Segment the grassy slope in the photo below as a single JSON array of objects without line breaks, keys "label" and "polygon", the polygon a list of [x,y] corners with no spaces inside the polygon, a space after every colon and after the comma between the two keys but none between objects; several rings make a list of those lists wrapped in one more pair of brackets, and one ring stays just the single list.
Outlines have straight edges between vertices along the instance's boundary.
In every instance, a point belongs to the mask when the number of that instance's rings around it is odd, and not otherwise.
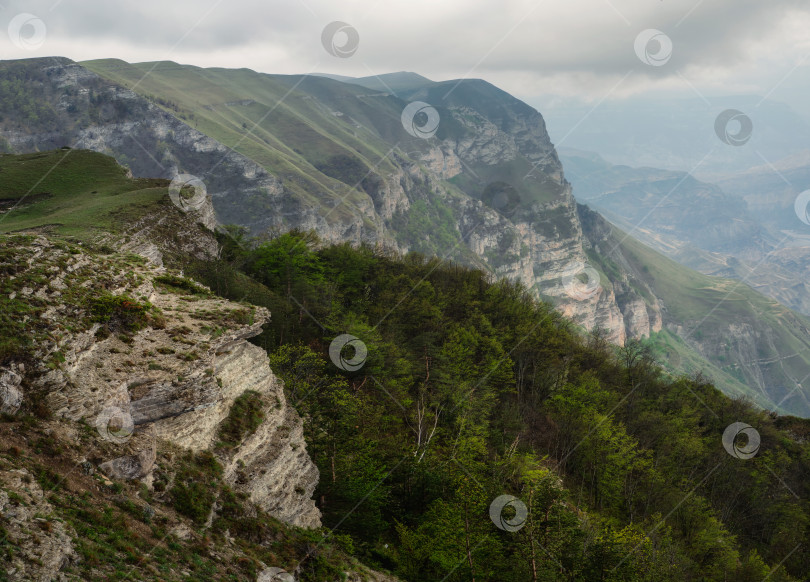
[{"label": "grassy slope", "polygon": [[[356,189],[320,172],[315,166],[338,154],[358,156],[367,167],[381,172],[393,168],[384,158],[390,147],[369,128],[367,114],[377,108],[364,108],[349,97],[366,92],[363,88],[346,85],[328,79],[310,78],[293,90],[300,77],[274,77],[247,70],[203,69],[169,62],[132,64],[112,59],[81,63],[88,69],[126,87],[131,87],[144,96],[153,98],[169,112],[185,120],[200,131],[252,159],[282,179],[297,175],[297,179],[284,180],[285,187],[297,196],[314,203],[330,198],[347,198],[347,203],[334,212],[355,212],[353,206],[365,197]],[[327,85],[320,91],[336,93],[333,99],[342,99],[354,106],[340,110],[366,127],[358,129],[302,94],[303,85]],[[392,120],[398,120],[398,104],[392,102],[386,107]]]},{"label": "grassy slope", "polygon": [[[206,69],[169,62],[129,64],[118,60],[107,59],[80,63],[86,68],[123,86],[132,87],[143,96],[155,99],[172,113],[186,119],[199,130],[250,158],[280,177],[293,172],[301,174],[309,187],[296,189],[295,183],[284,182],[297,194],[310,201],[347,196],[347,184],[339,183],[318,171],[316,167],[335,155],[348,155],[359,158],[370,171],[383,173],[394,168],[387,158],[394,147],[400,154],[425,150],[431,146],[424,140],[409,136],[401,126],[400,113],[408,101],[420,99],[436,104],[445,102],[443,96],[453,89],[450,106],[475,106],[494,119],[516,112],[527,114],[531,108],[491,85],[477,80],[467,80],[455,87],[456,82],[429,83],[425,94],[418,88],[409,87],[396,96],[361,86],[321,77],[294,75],[290,76],[261,74],[247,69]],[[548,180],[525,180],[533,164],[522,157],[511,162],[490,166],[475,163],[472,168],[481,178],[475,181],[462,177],[444,185],[452,194],[457,187],[475,197],[481,194],[479,182],[503,181],[516,185],[525,203],[552,201],[560,195],[560,185]],[[469,131],[444,109],[436,105],[442,120],[436,136],[459,138]],[[349,204],[343,205],[335,212],[354,212],[351,202],[357,203],[360,198],[348,197]]]},{"label": "grassy slope", "polygon": [[[149,489],[138,481],[111,482],[98,472],[87,476],[74,459],[87,457],[92,459],[114,456],[117,451],[98,438],[96,428],[86,423],[51,422],[31,415],[0,418],[0,471],[25,471],[34,477],[53,507],[52,513],[40,516],[43,530],[52,522],[62,521],[77,534],[72,541],[78,560],[62,570],[69,580],[127,580],[152,581],[211,580],[254,580],[266,565],[283,566],[292,570],[302,564],[301,580],[335,579],[348,569],[360,572],[366,571],[357,561],[344,553],[337,543],[324,543],[320,530],[304,530],[286,525],[252,506],[243,496],[236,494],[216,476],[205,475],[209,480],[208,489],[216,494],[225,506],[212,528],[202,528],[176,508],[170,497]],[[196,456],[162,443],[155,472],[164,475],[199,473],[211,464],[198,462],[204,455]],[[3,535],[0,539],[0,581],[15,580],[6,576],[7,560],[21,557],[18,548]],[[307,548],[319,548],[314,558],[307,555]],[[184,539],[176,534],[185,529],[190,535]],[[78,437],[70,437],[65,425]]]},{"label": "grassy slope", "polygon": [[[741,282],[704,275],[676,263],[629,236],[622,243],[624,253],[647,278],[657,296],[666,307],[665,320],[683,325],[687,340],[714,344],[715,354],[709,358],[711,366],[702,370],[729,394],[744,393],[762,405],[775,410],[780,399],[789,394],[810,370],[810,320],[760,294]],[[734,351],[737,340],[725,332],[730,325],[750,325],[759,335],[757,360],[769,368],[772,377],[783,385],[780,393],[767,396],[751,388],[750,361],[741,361]],[[699,366],[699,360],[694,360],[693,351],[668,331],[658,337],[660,348],[680,361],[678,369],[686,369],[684,361],[691,362],[688,367]],[[810,405],[803,391],[799,390],[788,400],[792,413],[810,414]],[[616,236],[621,240],[625,235],[616,229]]]},{"label": "grassy slope", "polygon": [[[170,62],[130,64],[117,60],[101,60],[81,63],[88,69],[120,85],[132,88],[200,131],[256,162],[280,179],[287,191],[310,207],[320,207],[330,223],[367,217],[369,199],[360,182],[397,171],[391,159],[430,148],[427,141],[409,136],[402,127],[400,117],[406,102],[398,97],[372,92],[363,87],[314,76],[261,74],[247,69],[204,69]],[[446,206],[440,197],[427,193],[431,207],[424,214],[413,210],[408,217],[397,217],[397,239],[416,250],[444,255],[453,248],[469,264],[480,265],[480,260],[460,242],[456,216],[449,225],[442,217]],[[436,249],[424,247],[424,236],[413,236],[406,224],[428,220],[431,230],[443,233],[438,237],[445,245]],[[454,185],[446,181],[441,187],[450,198],[466,196]],[[440,131],[460,131],[450,121],[450,115],[445,113]]]},{"label": "grassy slope", "polygon": [[68,149],[24,155],[0,155],[0,234],[47,225],[51,226],[59,233],[84,238],[93,234],[114,231],[121,210],[126,209],[126,219],[130,221],[147,212],[156,204],[167,199],[168,181],[157,179],[132,179],[127,176],[127,170],[110,157],[90,151]]}]

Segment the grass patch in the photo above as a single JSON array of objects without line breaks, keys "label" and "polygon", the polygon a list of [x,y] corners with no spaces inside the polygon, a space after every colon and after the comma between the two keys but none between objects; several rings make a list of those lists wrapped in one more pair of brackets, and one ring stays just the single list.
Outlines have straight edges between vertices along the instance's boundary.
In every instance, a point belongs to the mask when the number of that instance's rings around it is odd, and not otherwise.
[{"label": "grass patch", "polygon": [[195,455],[190,453],[182,458],[175,480],[175,484],[170,491],[173,506],[179,513],[189,518],[197,525],[203,525],[209,516],[212,507],[216,499],[217,489],[211,485],[222,476],[223,471],[221,466],[210,452],[205,451]]},{"label": "grass patch", "polygon": [[211,485],[222,476],[222,467],[210,452],[205,451],[196,455],[190,453],[183,457],[175,479],[175,484],[170,491],[173,507],[181,514],[186,516],[198,525],[203,525],[207,519],[216,500],[217,489]]},{"label": "grass patch", "polygon": [[162,275],[154,278],[154,283],[164,288],[173,293],[195,295],[203,295],[208,296],[209,294],[205,288],[188,278],[175,275]]},{"label": "grass patch", "polygon": [[[11,232],[17,230],[47,226],[61,234],[72,235],[89,241],[92,233],[100,231],[114,232],[121,224],[129,224],[161,202],[167,202],[168,181],[159,179],[133,179],[128,177],[126,168],[121,166],[111,157],[85,150],[54,150],[56,151],[19,155],[0,155],[0,173],[3,177],[0,187],[0,212],[5,208],[8,212],[0,226],[0,232]],[[122,209],[126,209],[126,217],[117,215]]]}]

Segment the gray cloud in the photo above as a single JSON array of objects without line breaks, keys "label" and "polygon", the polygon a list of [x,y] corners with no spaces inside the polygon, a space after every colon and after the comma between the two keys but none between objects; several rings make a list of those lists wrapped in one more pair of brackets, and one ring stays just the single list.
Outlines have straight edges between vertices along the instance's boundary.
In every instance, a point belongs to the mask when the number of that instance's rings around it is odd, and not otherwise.
[{"label": "gray cloud", "polygon": [[[626,79],[613,92],[618,96],[658,88],[691,90],[684,78],[698,91],[735,90],[765,93],[809,51],[810,6],[797,0],[723,0],[652,3],[648,0],[516,0],[370,1],[299,0],[273,1],[239,0],[189,0],[122,2],[98,0],[7,0],[0,17],[3,30],[16,13],[27,12],[40,17],[48,27],[47,42],[34,53],[17,48],[0,34],[0,58],[61,55],[76,59],[115,57],[133,61],[168,59],[204,66],[247,67],[266,72],[286,73],[316,71],[362,76],[396,70],[412,70],[433,78],[484,77],[521,96],[560,93],[595,99],[605,96],[622,78]],[[360,35],[360,48],[351,59],[339,59],[326,54],[320,43],[321,29],[335,19],[355,25]],[[673,40],[672,59],[663,67],[643,65],[632,48],[637,33],[649,28],[661,29]]]}]

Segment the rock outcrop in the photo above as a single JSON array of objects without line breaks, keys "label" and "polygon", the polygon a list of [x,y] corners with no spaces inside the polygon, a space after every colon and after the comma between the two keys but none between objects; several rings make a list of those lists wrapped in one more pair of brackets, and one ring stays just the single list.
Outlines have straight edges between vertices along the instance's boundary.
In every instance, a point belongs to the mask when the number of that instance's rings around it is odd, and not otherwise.
[{"label": "rock outcrop", "polygon": [[0,370],[0,413],[5,414],[15,414],[22,404],[22,393],[19,387],[22,379],[21,375],[11,370]]},{"label": "rock outcrop", "polygon": [[[621,239],[616,236],[612,227],[602,216],[585,206],[579,205],[578,210],[583,228],[583,236],[586,247],[602,260],[609,261],[618,274],[609,279],[609,288],[607,292],[612,298],[608,311],[618,310],[617,320],[622,322],[627,338],[638,338],[648,336],[653,332],[659,332],[664,325],[664,307],[658,300],[654,291],[648,283],[644,275],[630,259],[624,255]],[[602,328],[610,329],[607,325]]]},{"label": "rock outcrop", "polygon": [[[115,452],[98,467],[109,476],[118,479],[143,479],[148,484],[157,443],[167,443],[194,451],[214,450],[224,468],[226,478],[238,490],[244,491],[255,504],[286,523],[304,527],[319,527],[320,513],[311,497],[318,482],[318,470],[307,454],[300,416],[286,401],[281,381],[272,374],[266,353],[246,340],[258,334],[270,315],[266,310],[237,304],[216,297],[187,280],[199,292],[185,295],[169,283],[182,278],[124,255],[96,256],[41,237],[18,236],[13,240],[15,277],[21,292],[37,298],[44,310],[35,359],[40,365],[26,367],[23,384],[29,397],[41,399],[55,419],[83,421],[94,427],[100,438],[116,445]],[[253,433],[232,449],[218,448],[218,431],[236,399],[249,390],[261,395],[265,419]],[[150,314],[143,328],[127,330],[118,321],[100,322],[88,305],[66,297],[60,289],[88,289],[88,298],[98,294],[122,298],[122,309]],[[21,391],[18,373],[8,370],[0,376],[8,408]],[[33,284],[40,272],[49,272],[49,284]],[[160,277],[176,277],[163,284]]]}]

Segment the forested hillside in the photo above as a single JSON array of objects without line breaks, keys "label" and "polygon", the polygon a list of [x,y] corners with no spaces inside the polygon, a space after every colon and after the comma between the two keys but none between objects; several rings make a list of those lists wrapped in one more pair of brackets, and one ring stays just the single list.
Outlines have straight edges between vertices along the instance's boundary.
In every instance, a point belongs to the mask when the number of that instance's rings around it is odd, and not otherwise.
[{"label": "forested hillside", "polygon": [[[270,352],[272,368],[285,380],[288,397],[304,417],[309,448],[322,476],[316,495],[325,527],[351,535],[357,555],[408,580],[774,580],[802,579],[810,567],[802,547],[808,540],[807,484],[810,456],[807,420],[769,415],[744,402],[731,400],[700,378],[668,378],[638,342],[616,349],[597,334],[584,337],[547,305],[537,302],[519,285],[493,280],[483,273],[415,255],[399,258],[364,248],[318,245],[313,236],[293,232],[249,250],[227,236],[228,260],[198,264],[190,271],[219,293],[270,307],[274,319],[255,341]],[[493,500],[504,494],[517,496],[527,507],[527,518],[517,527],[495,527],[489,516]],[[743,436],[726,452],[723,431],[735,421],[753,426],[762,439],[752,459]],[[521,521],[507,505],[501,519]],[[329,342],[349,333],[336,347]]]},{"label": "forested hillside", "polygon": [[532,0],[382,3],[369,0],[266,2],[0,0],[0,582],[810,582],[810,115],[809,2]]},{"label": "forested hillside", "polygon": [[[303,581],[348,580],[428,580],[802,580],[808,570],[809,420],[775,415],[724,395],[704,379],[668,376],[645,344],[630,342],[620,349],[598,333],[588,334],[519,285],[458,264],[366,246],[330,245],[298,230],[274,238],[250,239],[239,226],[207,230],[210,205],[187,215],[169,201],[167,180],[134,180],[108,156],[61,149],[50,153],[0,157],[5,205],[0,240],[0,351],[2,559],[12,581],[38,567],[63,579],[247,580],[277,567]],[[110,401],[133,411],[132,442],[110,442],[98,423]],[[44,164],[55,168],[29,197]]]}]

